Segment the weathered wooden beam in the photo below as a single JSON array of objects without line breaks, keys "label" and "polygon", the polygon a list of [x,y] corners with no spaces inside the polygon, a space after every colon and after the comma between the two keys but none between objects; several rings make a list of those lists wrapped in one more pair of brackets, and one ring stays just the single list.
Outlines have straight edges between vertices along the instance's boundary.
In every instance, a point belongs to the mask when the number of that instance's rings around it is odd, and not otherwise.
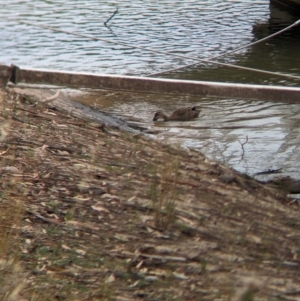
[{"label": "weathered wooden beam", "polygon": [[8,82],[11,78],[14,70],[14,67],[12,66],[0,65],[0,87],[2,87],[6,86]]},{"label": "weathered wooden beam", "polygon": [[169,79],[153,78],[129,76],[100,74],[59,71],[35,69],[24,69],[16,67],[12,79],[13,83],[42,84],[64,86],[79,88],[110,89],[163,94],[212,96],[215,97],[253,99],[271,101],[276,101],[294,103],[300,103],[300,87],[290,87],[258,85],[213,82]]}]

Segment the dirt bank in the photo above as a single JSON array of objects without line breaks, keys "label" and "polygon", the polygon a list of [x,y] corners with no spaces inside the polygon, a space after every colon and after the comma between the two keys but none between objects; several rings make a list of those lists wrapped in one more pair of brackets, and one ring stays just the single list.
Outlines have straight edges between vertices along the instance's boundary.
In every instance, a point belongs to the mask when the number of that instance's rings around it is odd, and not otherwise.
[{"label": "dirt bank", "polygon": [[1,91],[1,142],[0,157],[2,170],[1,174],[2,250],[1,270],[2,276],[0,292],[5,300],[254,300],[300,300],[300,273],[300,216],[298,203],[286,198],[284,192],[252,180],[206,158],[197,152],[182,150],[159,144],[142,136],[120,131],[115,128],[81,119],[42,104],[33,102],[31,96],[18,94],[12,89]]}]

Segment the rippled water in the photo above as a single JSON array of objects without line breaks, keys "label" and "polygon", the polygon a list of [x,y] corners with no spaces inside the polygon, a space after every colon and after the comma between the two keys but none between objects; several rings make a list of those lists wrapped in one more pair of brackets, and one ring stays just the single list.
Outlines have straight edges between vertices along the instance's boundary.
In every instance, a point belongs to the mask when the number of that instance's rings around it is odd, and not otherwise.
[{"label": "rippled water", "polygon": [[[191,57],[210,58],[267,36],[295,22],[298,18],[269,5],[269,1],[232,0],[182,1],[170,0],[152,1],[148,0],[96,1],[61,0],[45,1],[39,0],[29,1],[14,0],[1,3],[0,18],[0,38],[1,62],[23,66],[54,69],[116,74],[147,75],[192,63],[195,60],[175,57],[171,54],[179,54]],[[298,150],[299,142],[300,106],[242,99],[220,99],[189,97],[173,97],[161,95],[129,94],[112,91],[106,93],[94,91],[88,94],[72,95],[79,100],[135,122],[139,125],[158,132],[157,138],[200,150],[211,158],[219,160],[241,171],[252,175],[263,170],[282,168],[284,173],[300,179]],[[299,27],[262,44],[247,48],[219,59],[224,62],[300,76],[299,54],[300,50]],[[299,80],[284,78],[211,65],[200,64],[180,71],[168,73],[162,76],[174,78],[299,86]],[[178,107],[197,103],[202,109],[199,119],[192,122],[152,123],[152,118],[155,111],[161,109],[170,112]],[[33,24],[40,24],[116,42],[128,43],[128,46],[120,45],[37,27]],[[130,47],[137,45],[169,53],[161,54]],[[117,14],[104,27],[104,23],[112,14],[118,8]],[[33,25],[20,23],[25,21]]]},{"label": "rippled water", "polygon": [[[94,108],[111,113],[117,116],[121,116],[132,124],[144,128],[144,132],[155,133],[154,138],[170,144],[178,144],[185,147],[199,150],[211,158],[222,162],[242,172],[253,176],[262,171],[281,169],[281,175],[289,175],[295,178],[300,178],[300,134],[300,106],[289,104],[237,99],[220,99],[189,96],[179,96],[174,101],[174,96],[137,93],[128,93],[112,91],[91,91],[84,94],[79,94],[75,98],[86,104],[92,104]],[[186,122],[152,122],[154,114],[157,110],[162,110],[169,114],[175,109],[186,105],[197,105],[202,109],[199,118]],[[262,180],[270,179],[270,176],[256,176]]]},{"label": "rippled water", "polygon": [[[12,0],[1,3],[0,18],[0,38],[1,62],[12,63],[22,66],[103,73],[145,75],[193,63],[193,59],[178,58],[171,55],[176,54],[208,59],[271,34],[296,21],[298,17],[292,16],[269,4],[269,0],[259,1],[208,0],[204,1],[189,0],[185,1],[164,0],[154,2],[149,0],[139,1],[128,0],[116,1],[94,1],[62,0],[46,1],[38,0],[30,1]],[[220,61],[262,69],[299,75],[300,71],[298,60],[300,49],[299,30],[293,29],[265,43],[251,47],[221,58]],[[186,78],[241,82],[274,83],[296,84],[293,80],[262,75],[204,64],[167,76]],[[109,39],[115,44],[38,27],[34,25],[44,25],[102,39]],[[135,49],[129,46],[139,46],[166,52],[166,55],[139,49]],[[118,7],[118,13],[104,27],[104,23]],[[128,46],[117,44],[120,42],[127,43]],[[33,25],[21,23],[26,22]]]},{"label": "rippled water", "polygon": [[[107,38],[117,42],[122,41],[134,46],[138,45],[169,52],[204,58],[220,54],[223,51],[237,47],[253,40],[252,28],[254,23],[264,22],[269,16],[269,1],[222,1],[218,0],[202,1],[189,0],[185,1],[168,0],[156,1],[145,0],[141,1],[132,0],[112,1],[64,1],[60,0],[52,1],[26,1],[14,0],[1,3],[0,21],[1,35],[1,60],[6,62],[37,67],[83,71],[91,71],[101,73],[145,74],[191,62],[168,55],[156,54],[127,47],[70,35],[19,23],[21,21],[52,26],[61,29],[90,35],[100,38]],[[108,28],[103,24],[117,8],[118,12],[108,23]]]}]

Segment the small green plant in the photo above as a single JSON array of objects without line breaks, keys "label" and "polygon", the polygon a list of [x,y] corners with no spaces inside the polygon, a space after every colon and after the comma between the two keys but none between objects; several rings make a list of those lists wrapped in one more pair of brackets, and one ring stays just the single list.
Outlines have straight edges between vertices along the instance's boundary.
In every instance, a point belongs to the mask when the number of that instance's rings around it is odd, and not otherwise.
[{"label": "small green plant", "polygon": [[198,220],[199,225],[203,226],[204,224],[205,226],[205,221],[207,220],[207,216],[203,216],[205,215],[199,217],[199,222]]},{"label": "small green plant", "polygon": [[27,154],[28,158],[30,158],[34,157],[34,149],[32,148],[28,148],[27,150]]},{"label": "small green plant", "polygon": [[56,225],[51,225],[47,227],[47,233],[50,235],[60,235],[62,232],[62,228]]},{"label": "small green plant", "polygon": [[74,215],[75,211],[73,207],[72,209],[71,209],[67,211],[65,216],[65,220],[68,221],[72,220],[74,217]]},{"label": "small green plant", "polygon": [[97,296],[101,297],[101,300],[109,301],[116,300],[113,298],[114,292],[115,294],[114,290],[107,284],[105,283],[101,285],[99,290],[97,294]]}]

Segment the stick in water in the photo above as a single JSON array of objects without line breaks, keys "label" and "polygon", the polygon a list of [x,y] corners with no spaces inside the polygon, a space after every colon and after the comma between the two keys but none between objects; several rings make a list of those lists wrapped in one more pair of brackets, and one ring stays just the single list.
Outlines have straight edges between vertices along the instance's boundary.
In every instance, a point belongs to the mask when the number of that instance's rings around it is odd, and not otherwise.
[{"label": "stick in water", "polygon": [[242,143],[238,140],[242,148],[242,154],[241,159],[243,159],[244,155],[244,146],[248,141],[248,134],[246,137],[246,141],[243,143]]},{"label": "stick in water", "polygon": [[114,16],[118,11],[118,7],[114,12],[110,18],[109,17],[105,23],[104,21],[104,25],[107,26],[107,24]]}]

